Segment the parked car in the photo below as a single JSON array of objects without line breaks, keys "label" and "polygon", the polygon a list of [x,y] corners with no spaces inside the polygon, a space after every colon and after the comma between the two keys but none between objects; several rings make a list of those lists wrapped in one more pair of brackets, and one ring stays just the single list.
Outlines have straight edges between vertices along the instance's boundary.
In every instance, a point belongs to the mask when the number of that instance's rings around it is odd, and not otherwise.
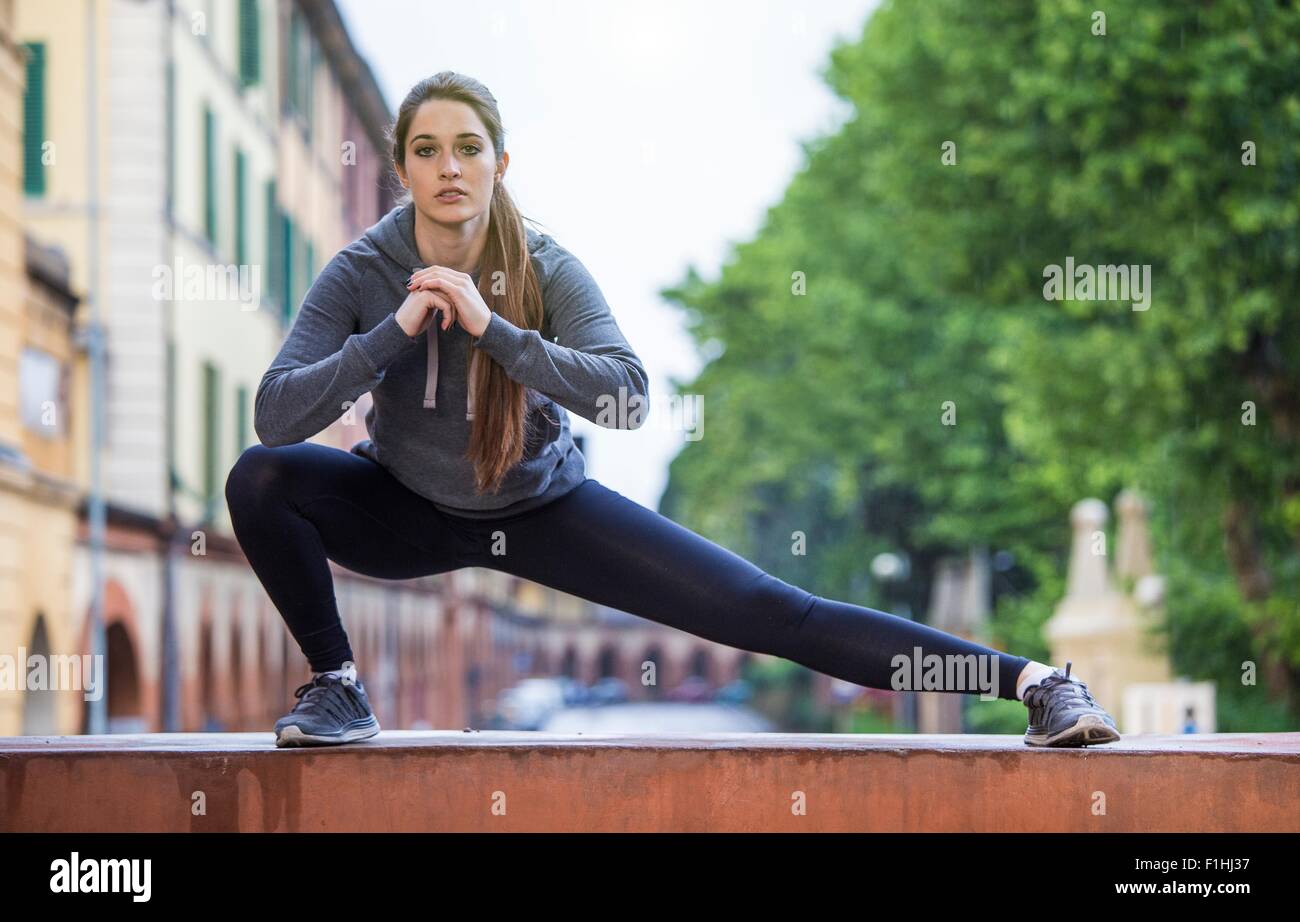
[{"label": "parked car", "polygon": [[575,703],[579,700],[571,684],[571,680],[561,677],[539,677],[525,679],[500,694],[497,704],[498,718],[493,724],[503,729],[531,730],[536,728],[550,713]]},{"label": "parked car", "polygon": [[682,702],[627,702],[594,707],[567,708],[553,712],[536,728],[542,732],[569,734],[597,734],[773,732],[776,726],[761,714],[748,708],[716,703],[698,704]]},{"label": "parked car", "polygon": [[561,676],[557,678],[562,688],[565,706],[576,706],[587,702],[589,695],[589,689],[581,682],[571,678]]},{"label": "parked car", "polygon": [[599,680],[587,688],[585,702],[592,705],[605,705],[627,701],[629,697],[627,684],[621,680],[613,677],[607,677]]}]

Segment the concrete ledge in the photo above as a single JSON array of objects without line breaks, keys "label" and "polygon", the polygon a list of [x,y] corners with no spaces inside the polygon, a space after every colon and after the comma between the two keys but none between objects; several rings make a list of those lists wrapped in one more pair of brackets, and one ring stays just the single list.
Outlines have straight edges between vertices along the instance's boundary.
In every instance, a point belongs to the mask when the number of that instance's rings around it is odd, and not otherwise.
[{"label": "concrete ledge", "polygon": [[[103,832],[150,831],[988,831],[1223,832],[1300,832],[1300,733],[1136,737],[1098,748],[1067,750],[1027,748],[1019,736],[963,735],[713,734],[696,736],[574,735],[488,731],[384,731],[375,739],[342,747],[276,749],[271,733],[0,737],[0,831]],[[207,815],[191,811],[200,791]]]}]

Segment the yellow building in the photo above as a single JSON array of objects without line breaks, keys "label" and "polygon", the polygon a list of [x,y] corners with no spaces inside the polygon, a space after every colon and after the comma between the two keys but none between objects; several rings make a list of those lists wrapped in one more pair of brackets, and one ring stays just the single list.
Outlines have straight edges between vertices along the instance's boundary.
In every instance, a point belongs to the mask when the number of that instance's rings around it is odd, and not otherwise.
[{"label": "yellow building", "polygon": [[14,0],[0,0],[0,735],[51,734],[77,723],[82,699],[78,690],[92,693],[96,676],[57,668],[81,649],[72,609],[72,573],[79,493],[75,483],[74,410],[68,396],[80,365],[73,346],[73,321],[77,301],[68,289],[68,264],[61,254],[25,237],[23,226],[22,112],[29,60],[26,50],[14,40]]}]

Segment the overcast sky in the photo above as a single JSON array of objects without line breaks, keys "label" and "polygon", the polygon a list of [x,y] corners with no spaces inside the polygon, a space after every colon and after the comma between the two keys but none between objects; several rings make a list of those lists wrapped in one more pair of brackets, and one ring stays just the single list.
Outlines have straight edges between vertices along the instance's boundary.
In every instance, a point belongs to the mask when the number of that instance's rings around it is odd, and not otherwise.
[{"label": "overcast sky", "polygon": [[[651,413],[643,429],[604,430],[570,412],[573,429],[587,436],[588,476],[653,509],[667,481],[667,465],[685,443],[687,421],[669,411],[670,378],[689,380],[701,363],[678,309],[655,296],[660,287],[678,282],[692,263],[705,278],[715,279],[733,244],[750,238],[802,162],[799,142],[833,131],[849,114],[819,78],[835,38],[856,39],[875,0],[821,0],[806,7],[751,0],[673,0],[653,4],[603,0],[484,0],[455,6],[424,0],[337,0],[358,51],[368,59],[393,113],[413,83],[444,69],[467,73],[484,83],[497,99],[506,128],[510,163],[505,181],[524,215],[535,219],[586,266],[598,283],[620,327],[649,372]],[[707,439],[709,406],[705,399],[699,432]]]}]

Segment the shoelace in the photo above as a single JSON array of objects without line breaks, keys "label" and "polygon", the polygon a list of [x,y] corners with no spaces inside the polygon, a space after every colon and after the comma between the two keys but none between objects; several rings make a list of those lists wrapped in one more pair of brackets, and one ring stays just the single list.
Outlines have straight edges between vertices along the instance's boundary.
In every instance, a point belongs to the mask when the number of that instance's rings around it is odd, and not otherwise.
[{"label": "shoelace", "polygon": [[1034,696],[1033,706],[1043,706],[1039,698],[1048,691],[1054,691],[1054,696],[1060,696],[1061,700],[1082,703],[1094,707],[1098,707],[1097,703],[1088,690],[1086,684],[1080,680],[1070,677],[1072,662],[1067,662],[1066,670],[1063,677],[1059,672],[1055,672],[1042,680],[1035,689],[1031,689],[1030,694]]},{"label": "shoelace", "polygon": [[335,720],[351,719],[346,703],[342,710],[332,705],[338,701],[338,695],[333,694],[334,686],[339,686],[338,690],[348,704],[352,701],[341,688],[344,683],[338,678],[322,675],[295,689],[294,696],[300,700],[291,711],[295,712],[313,706],[319,707]]}]

